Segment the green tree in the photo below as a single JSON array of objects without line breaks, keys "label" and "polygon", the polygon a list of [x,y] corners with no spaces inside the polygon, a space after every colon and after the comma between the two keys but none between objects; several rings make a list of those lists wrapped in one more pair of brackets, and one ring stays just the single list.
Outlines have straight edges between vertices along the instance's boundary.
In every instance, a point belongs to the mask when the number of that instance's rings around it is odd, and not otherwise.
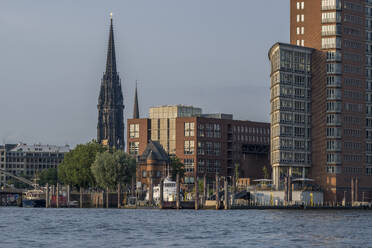
[{"label": "green tree", "polygon": [[237,183],[239,179],[239,173],[240,175],[239,170],[239,163],[236,163],[235,166],[235,179]]},{"label": "green tree", "polygon": [[126,185],[130,184],[133,176],[135,176],[136,170],[136,162],[134,158],[128,154],[120,150],[114,150],[113,152],[106,151],[106,152],[97,154],[94,162],[91,168],[92,173],[98,185],[103,188],[109,188],[113,189],[119,184]]},{"label": "green tree", "polygon": [[176,181],[176,176],[178,172],[180,174],[180,178],[183,178],[184,176],[185,170],[184,165],[180,160],[178,157],[174,156],[173,155],[170,159],[170,165],[172,176],[172,180]]},{"label": "green tree", "polygon": [[77,145],[78,146],[65,155],[63,162],[58,166],[58,178],[62,183],[67,184],[78,187],[87,187],[95,185],[95,179],[91,171],[91,167],[96,157],[96,154],[103,152],[108,149],[95,141],[91,141],[90,143]]},{"label": "green tree", "polygon": [[48,169],[42,170],[40,174],[39,175],[39,184],[43,186],[47,183],[48,183],[51,185],[56,185],[58,181],[58,170],[55,168],[50,168]]}]

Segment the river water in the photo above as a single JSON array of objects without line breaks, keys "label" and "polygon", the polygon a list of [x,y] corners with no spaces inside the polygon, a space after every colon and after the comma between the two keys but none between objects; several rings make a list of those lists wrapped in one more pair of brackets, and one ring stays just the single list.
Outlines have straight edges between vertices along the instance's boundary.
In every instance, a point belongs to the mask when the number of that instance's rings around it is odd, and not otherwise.
[{"label": "river water", "polygon": [[0,208],[0,248],[15,247],[157,247],[321,247],[372,247],[372,211],[354,210],[335,211],[325,210],[244,210],[219,211],[207,210],[202,211],[184,210],[147,210],[99,209],[27,209],[15,208]]}]

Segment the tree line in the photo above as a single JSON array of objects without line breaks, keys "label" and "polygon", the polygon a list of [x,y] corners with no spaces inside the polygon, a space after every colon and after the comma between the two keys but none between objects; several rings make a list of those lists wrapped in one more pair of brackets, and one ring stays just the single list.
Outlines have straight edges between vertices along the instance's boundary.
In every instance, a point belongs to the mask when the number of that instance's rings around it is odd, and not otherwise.
[{"label": "tree line", "polygon": [[129,185],[133,177],[135,177],[136,169],[136,162],[133,157],[121,150],[111,149],[100,144],[95,141],[88,142],[90,143],[77,145],[73,150],[65,154],[64,159],[57,169],[53,168],[47,169],[42,171],[39,176],[39,184],[44,185],[48,183],[54,186],[57,182],[79,188],[115,188],[118,184],[125,185]]},{"label": "tree line", "polygon": [[[136,160],[129,154],[121,150],[109,148],[100,144],[95,141],[88,142],[90,143],[77,145],[73,150],[65,154],[64,159],[58,168],[52,168],[41,171],[39,175],[39,184],[44,186],[47,183],[54,185],[60,183],[78,188],[108,188],[112,189],[117,187],[118,184],[126,186],[131,184],[132,179],[136,174]],[[184,164],[176,156],[170,156],[170,162],[171,176],[174,181],[178,172],[181,178],[183,178],[185,171]]]}]

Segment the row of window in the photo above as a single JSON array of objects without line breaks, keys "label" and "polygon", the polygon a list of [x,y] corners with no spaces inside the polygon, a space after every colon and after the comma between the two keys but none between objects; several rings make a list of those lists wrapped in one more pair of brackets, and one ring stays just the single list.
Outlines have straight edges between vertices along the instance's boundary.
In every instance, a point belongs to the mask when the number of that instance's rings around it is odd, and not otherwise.
[{"label": "row of window", "polygon": [[341,9],[341,0],[322,0],[322,10],[326,10]]},{"label": "row of window", "polygon": [[305,87],[310,88],[311,86],[311,79],[312,78],[303,76],[295,75],[291,73],[279,72],[281,73],[275,73],[272,78],[272,84],[275,85],[280,83],[281,85],[285,85],[299,87]]},{"label": "row of window", "polygon": [[311,143],[310,141],[306,141],[302,139],[300,140],[284,138],[280,138],[282,139],[275,139],[273,142],[272,146],[274,150],[281,149],[285,149],[292,150],[292,149],[296,150],[300,150],[304,151],[305,149],[309,151],[310,151],[311,147]]},{"label": "row of window", "polygon": [[129,134],[130,138],[139,138],[139,124],[130,124],[129,127]]},{"label": "row of window", "polygon": [[275,163],[297,163],[306,164],[310,163],[311,159],[311,154],[309,153],[289,152],[283,151],[279,151],[281,152],[275,152],[271,155],[273,155],[272,162]]},{"label": "row of window", "polygon": [[221,143],[217,142],[198,142],[198,155],[205,155],[220,156],[221,152]]},{"label": "row of window", "polygon": [[[351,174],[362,174],[363,172],[363,168],[351,167],[343,167],[344,173]],[[326,169],[327,173],[332,174],[340,174],[342,171],[342,167],[340,166],[327,166]],[[372,175],[372,168],[366,168],[366,175]]]},{"label": "row of window", "polygon": [[139,142],[129,142],[129,153],[132,155],[138,155],[139,153]]},{"label": "row of window", "polygon": [[58,166],[56,165],[37,164],[27,165],[27,166],[16,164],[0,164],[0,168],[7,169],[12,169],[10,168],[17,169],[40,169],[55,168]]}]

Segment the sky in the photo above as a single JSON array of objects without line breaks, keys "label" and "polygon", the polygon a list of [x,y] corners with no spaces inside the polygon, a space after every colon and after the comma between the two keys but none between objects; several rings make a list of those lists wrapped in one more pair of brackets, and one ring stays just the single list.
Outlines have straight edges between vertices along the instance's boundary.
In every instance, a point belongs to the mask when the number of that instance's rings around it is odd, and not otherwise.
[{"label": "sky", "polygon": [[96,138],[97,116],[97,102],[101,80],[105,67],[109,27],[109,13],[113,11],[117,64],[122,81],[125,109],[125,119],[132,117],[135,80],[138,80],[138,91],[141,117],[147,117],[150,106],[182,104],[201,107],[204,113],[232,113],[235,119],[269,122],[270,100],[270,65],[267,54],[274,42],[289,42],[289,1],[285,0],[107,0],[67,0],[61,1],[39,0],[1,0],[0,21],[0,144],[24,142],[31,144],[38,143],[62,145],[68,144],[73,146]]}]

